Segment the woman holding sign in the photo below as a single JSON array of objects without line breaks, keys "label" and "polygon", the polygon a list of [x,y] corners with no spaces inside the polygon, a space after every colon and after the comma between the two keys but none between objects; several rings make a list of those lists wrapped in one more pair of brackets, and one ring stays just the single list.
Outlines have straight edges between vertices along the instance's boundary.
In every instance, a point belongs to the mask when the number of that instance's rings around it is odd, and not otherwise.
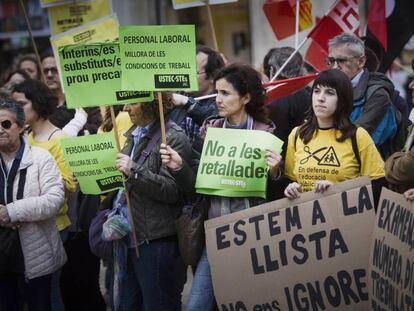
[{"label": "woman holding sign", "polygon": [[[57,106],[57,99],[45,84],[37,80],[27,80],[15,86],[12,95],[13,97],[23,108],[26,120],[26,124],[30,126],[31,131],[27,138],[30,145],[42,148],[46,150],[51,154],[55,161],[63,178],[65,189],[65,201],[58,213],[56,220],[56,224],[61,236],[63,242],[65,242],[68,236],[69,227],[71,223],[67,213],[68,209],[67,200],[69,196],[69,192],[74,192],[76,187],[75,183],[72,178],[72,174],[64,161],[63,154],[60,143],[60,140],[66,136],[62,131],[51,123],[49,118],[54,112]],[[54,309],[59,307],[63,309],[63,303],[60,296],[60,287],[59,283],[60,271],[55,272],[52,278],[52,305]]]},{"label": "woman holding sign", "polygon": [[[265,93],[259,74],[253,69],[247,65],[233,64],[222,69],[215,78],[215,88],[218,94],[216,100],[219,116],[210,118],[206,120],[200,132],[202,139],[204,139],[209,128],[220,128],[258,130],[273,133],[275,127],[272,122],[268,120],[264,105]],[[197,265],[197,266],[186,310],[210,310],[214,303],[214,294],[209,263],[205,248]],[[238,198],[214,196],[209,197],[209,208],[208,212],[209,218],[213,218],[239,211],[265,202],[260,198]],[[178,183],[185,189],[193,190],[195,184],[187,182],[194,179],[194,174],[188,166],[172,148],[163,145],[160,152],[163,163],[171,170]],[[279,164],[282,156],[268,149],[266,155],[266,161],[269,167],[269,176],[276,177],[279,173]]]},{"label": "woman holding sign", "polygon": [[353,124],[349,118],[353,108],[353,92],[351,83],[346,75],[338,70],[327,70],[318,74],[312,88],[312,108],[306,122],[301,126],[294,129],[289,135],[285,166],[285,174],[292,181],[285,190],[285,196],[291,199],[298,198],[301,192],[309,191],[324,192],[331,184],[363,176],[368,176],[373,180],[382,181],[384,177],[384,163],[372,139],[366,130]]}]

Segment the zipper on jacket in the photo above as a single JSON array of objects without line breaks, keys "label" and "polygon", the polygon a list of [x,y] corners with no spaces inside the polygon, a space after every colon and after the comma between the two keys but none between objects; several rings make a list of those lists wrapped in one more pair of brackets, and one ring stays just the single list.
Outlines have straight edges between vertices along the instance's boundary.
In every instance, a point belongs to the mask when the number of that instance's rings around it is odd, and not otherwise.
[{"label": "zipper on jacket", "polygon": [[9,174],[7,172],[7,176],[4,170],[3,165],[1,165],[0,164],[1,168],[5,181],[5,187],[3,188],[4,196],[4,200],[5,200],[4,204],[6,207],[7,203],[7,192],[8,178]]}]

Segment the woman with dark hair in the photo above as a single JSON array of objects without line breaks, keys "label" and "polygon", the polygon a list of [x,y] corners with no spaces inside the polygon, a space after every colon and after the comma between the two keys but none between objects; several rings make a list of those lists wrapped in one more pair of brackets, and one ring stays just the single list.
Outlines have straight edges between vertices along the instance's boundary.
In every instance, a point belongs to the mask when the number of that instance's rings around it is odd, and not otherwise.
[{"label": "woman with dark hair", "polygon": [[[67,200],[69,193],[75,191],[76,185],[72,178],[72,174],[65,163],[60,143],[60,140],[66,136],[62,131],[51,123],[49,118],[55,111],[57,104],[57,98],[45,84],[37,80],[27,80],[15,86],[12,95],[13,99],[17,101],[23,108],[26,120],[26,124],[30,126],[31,130],[28,136],[28,141],[30,145],[42,148],[48,151],[54,159],[64,180],[65,192],[65,201],[58,213],[56,220],[56,224],[61,236],[63,243],[67,239],[69,227],[71,223],[67,213],[68,209]],[[59,280],[60,270],[55,272],[52,278],[52,303],[53,309],[61,300],[59,286]]]},{"label": "woman with dark hair", "polygon": [[[216,76],[214,81],[217,92],[216,102],[219,115],[207,119],[200,131],[200,135],[203,140],[209,128],[221,128],[236,129],[259,130],[273,133],[275,127],[273,123],[267,119],[267,113],[264,105],[265,99],[265,91],[262,85],[259,73],[248,65],[232,64],[222,69]],[[186,310],[211,310],[214,304],[214,295],[209,262],[205,247],[197,265]],[[161,154],[162,161],[171,171],[180,186],[189,193],[194,190],[195,175],[186,162],[169,146],[162,145]],[[209,219],[235,212],[264,203],[264,199],[253,197],[240,198],[213,196],[208,196],[209,207],[208,212]],[[276,177],[279,173],[280,155],[268,149],[266,155],[266,161],[269,167],[269,177]]]},{"label": "woman with dark hair", "polygon": [[339,70],[327,70],[318,74],[312,88],[312,106],[306,122],[301,126],[294,129],[289,136],[285,166],[285,174],[292,181],[285,190],[285,196],[292,199],[299,197],[301,192],[313,190],[317,192],[324,192],[331,184],[362,176],[368,176],[373,180],[384,180],[384,164],[379,153],[367,131],[361,127],[357,127],[351,122],[349,117],[353,107],[353,95],[352,86],[347,76]]}]

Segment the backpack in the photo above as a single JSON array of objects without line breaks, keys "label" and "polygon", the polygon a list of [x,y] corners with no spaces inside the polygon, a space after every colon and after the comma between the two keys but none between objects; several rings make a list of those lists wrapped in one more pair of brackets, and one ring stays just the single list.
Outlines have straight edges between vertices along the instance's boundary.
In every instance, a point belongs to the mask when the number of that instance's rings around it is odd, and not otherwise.
[{"label": "backpack", "polygon": [[[392,99],[391,103],[378,126],[371,135],[374,142],[383,159],[385,159],[393,153],[402,149],[405,141],[405,130],[404,130],[402,114],[397,108]],[[353,108],[350,118],[353,123],[362,115],[362,108],[366,101],[382,86],[378,85],[374,85],[367,89],[365,95],[358,100],[354,101]]]}]

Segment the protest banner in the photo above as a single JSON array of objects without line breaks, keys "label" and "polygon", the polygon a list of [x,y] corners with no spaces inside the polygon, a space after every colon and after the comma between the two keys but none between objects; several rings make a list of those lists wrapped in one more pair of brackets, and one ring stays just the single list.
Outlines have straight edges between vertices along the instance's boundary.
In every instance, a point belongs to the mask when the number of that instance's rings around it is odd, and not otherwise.
[{"label": "protest banner", "polygon": [[198,90],[196,60],[195,33],[195,29],[194,25],[169,25],[167,26],[121,26],[119,30],[122,77],[122,89],[128,91],[132,90],[155,91]]},{"label": "protest banner", "polygon": [[102,194],[114,190],[123,188],[123,179],[122,175],[117,169],[115,165],[115,159],[118,152],[115,146],[115,141],[113,133],[106,133],[63,139],[61,141],[61,145],[65,161],[77,179],[79,183],[81,191],[86,194]]},{"label": "protest banner", "polygon": [[239,1],[237,0],[209,0],[205,1],[195,0],[172,0],[173,7],[175,10],[180,9],[184,9],[193,7],[204,6],[207,4],[212,5],[230,3]]},{"label": "protest banner", "polygon": [[[118,38],[118,20],[116,14],[111,14],[86,24],[79,26],[57,35],[51,36],[50,40],[53,48],[55,52],[59,49],[58,48],[65,45],[85,43],[106,42],[113,41]],[[58,53],[55,53],[56,57]]]},{"label": "protest banner", "polygon": [[[75,28],[57,35],[51,36],[50,40],[57,64],[59,70],[60,78],[62,77],[62,73],[60,71],[60,64],[58,51],[60,47],[67,45],[85,43],[108,42],[115,41],[118,37],[118,20],[116,14],[112,14]],[[62,87],[63,85],[63,80],[61,79]]]},{"label": "protest banner", "polygon": [[368,274],[369,278],[369,293],[371,305],[371,310],[414,310],[414,202],[409,202],[400,194],[396,193],[384,188],[382,188],[376,219],[374,225]]},{"label": "protest banner", "polygon": [[51,33],[53,36],[59,33],[64,32],[76,27],[95,20],[108,15],[112,13],[112,0],[87,0],[85,1],[78,1],[58,6],[48,8]]},{"label": "protest banner", "polygon": [[300,198],[295,200],[283,199],[210,220],[205,222],[207,252],[211,270],[215,297],[221,311],[241,310],[367,310],[369,306],[367,276],[371,237],[375,215],[371,185],[368,177],[362,177],[331,186],[324,194],[311,192],[301,194]]},{"label": "protest banner", "polygon": [[215,128],[209,127],[204,143],[196,180],[196,189],[197,193],[230,197],[266,197],[267,173],[268,168],[265,161],[265,150],[270,149],[280,153],[282,148],[283,142],[275,136],[265,131]]},{"label": "protest banner", "polygon": [[[92,107],[97,106],[143,102],[148,102],[153,100],[153,93],[146,91],[121,91],[121,70],[118,43],[95,43],[91,44],[70,45],[64,46],[59,49],[59,56],[67,106],[69,108]],[[92,88],[95,92],[90,92]]]}]

